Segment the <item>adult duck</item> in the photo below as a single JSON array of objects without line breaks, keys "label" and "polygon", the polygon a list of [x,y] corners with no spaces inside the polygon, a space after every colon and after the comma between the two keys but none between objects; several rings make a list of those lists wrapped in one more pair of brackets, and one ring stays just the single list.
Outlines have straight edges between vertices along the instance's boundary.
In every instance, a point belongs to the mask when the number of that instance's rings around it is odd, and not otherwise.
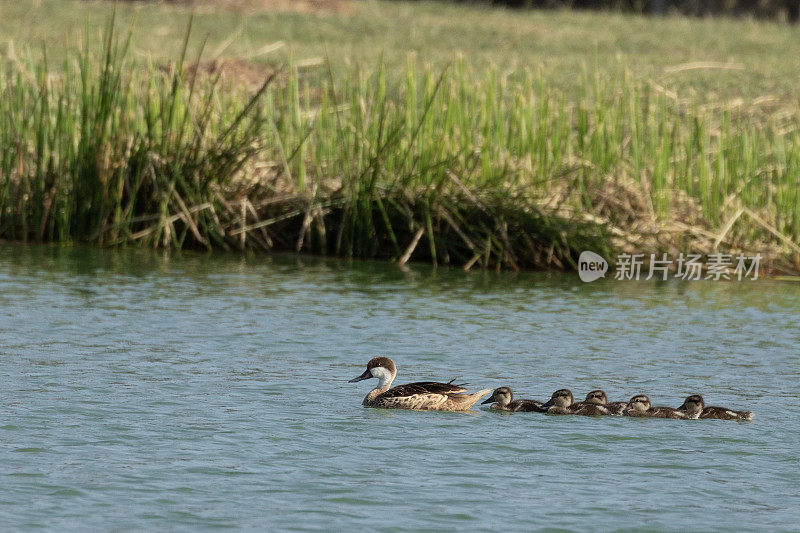
[{"label": "adult duck", "polygon": [[473,393],[466,393],[466,388],[462,385],[452,383],[426,382],[411,383],[390,388],[397,372],[395,363],[389,357],[377,357],[370,360],[364,373],[349,381],[356,382],[372,378],[378,379],[378,385],[367,394],[362,403],[366,407],[395,409],[458,411],[468,410],[478,401],[493,390],[486,389]]}]

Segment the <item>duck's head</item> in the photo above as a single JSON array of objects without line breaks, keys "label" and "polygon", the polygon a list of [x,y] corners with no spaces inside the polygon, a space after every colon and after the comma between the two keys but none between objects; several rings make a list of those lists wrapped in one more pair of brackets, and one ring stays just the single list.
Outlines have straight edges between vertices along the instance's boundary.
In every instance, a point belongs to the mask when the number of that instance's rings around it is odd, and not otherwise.
[{"label": "duck's head", "polygon": [[555,391],[551,397],[542,407],[547,408],[552,406],[565,407],[570,407],[573,403],[573,396],[570,390],[566,389],[562,389]]},{"label": "duck's head", "polygon": [[603,405],[607,404],[607,398],[606,394],[603,390],[594,390],[588,393],[585,399],[585,402],[594,404]]},{"label": "duck's head", "polygon": [[491,396],[486,400],[481,403],[484,404],[490,404],[488,403],[496,402],[503,406],[509,405],[513,399],[513,394],[511,389],[507,387],[501,387],[494,390]]},{"label": "duck's head", "polygon": [[682,405],[677,409],[683,411],[684,411],[691,415],[701,413],[705,407],[704,401],[701,395],[694,394],[687,397]]},{"label": "duck's head", "polygon": [[352,383],[372,378],[376,378],[383,384],[391,382],[396,374],[396,367],[393,361],[387,357],[375,357],[368,362],[365,372],[359,376],[348,381]]},{"label": "duck's head", "polygon": [[627,410],[642,411],[648,411],[651,406],[650,401],[647,395],[641,394],[635,396],[631,398],[626,407]]}]

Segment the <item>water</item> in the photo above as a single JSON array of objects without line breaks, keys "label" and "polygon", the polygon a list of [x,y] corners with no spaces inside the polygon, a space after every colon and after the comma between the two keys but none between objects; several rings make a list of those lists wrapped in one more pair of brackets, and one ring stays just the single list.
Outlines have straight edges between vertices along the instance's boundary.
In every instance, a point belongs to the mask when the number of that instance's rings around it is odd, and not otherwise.
[{"label": "water", "polygon": [[[677,530],[795,530],[800,520],[800,410],[798,406],[800,286],[776,282],[659,284],[599,282],[588,286],[570,275],[469,273],[416,267],[406,272],[385,264],[353,264],[284,258],[185,255],[168,258],[151,252],[45,248],[3,245],[0,249],[0,522],[3,528],[191,530],[221,528],[432,530],[452,529]],[[755,410],[754,422],[649,420],[492,413],[476,406],[471,413],[381,411],[360,407],[372,381],[350,384],[372,355],[391,355],[399,367],[398,382],[457,377],[473,384],[473,389],[509,385],[522,397],[544,399],[564,385],[580,396],[600,386],[616,401],[644,391],[657,403],[678,406],[688,393],[701,392],[710,403]]]}]

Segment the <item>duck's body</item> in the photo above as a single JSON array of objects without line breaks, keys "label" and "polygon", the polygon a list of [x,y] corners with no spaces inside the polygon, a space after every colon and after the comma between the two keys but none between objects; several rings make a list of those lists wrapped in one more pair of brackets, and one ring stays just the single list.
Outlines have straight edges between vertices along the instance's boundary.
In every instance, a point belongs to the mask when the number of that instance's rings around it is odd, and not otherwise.
[{"label": "duck's body", "polygon": [[554,392],[550,399],[542,407],[546,409],[548,414],[559,415],[596,416],[607,416],[613,414],[604,406],[591,403],[583,403],[575,404],[573,396],[570,390],[566,389],[561,389]]},{"label": "duck's body", "polygon": [[511,412],[538,412],[543,413],[547,411],[543,406],[542,402],[526,399],[513,400],[513,393],[509,387],[501,387],[494,390],[491,397],[481,403],[486,404],[493,402],[490,409]]},{"label": "duck's body", "polygon": [[713,406],[709,406],[704,408],[702,413],[699,418],[702,419],[716,419],[727,420],[750,421],[753,419],[753,411],[737,411],[723,407]]},{"label": "duck's body", "polygon": [[380,381],[375,388],[367,394],[362,403],[366,407],[394,409],[457,411],[468,410],[478,401],[493,389],[485,389],[468,395],[464,386],[451,383],[423,382],[411,383],[390,388],[392,382],[396,376],[396,367],[393,361],[385,356],[371,359],[364,374],[349,381],[354,382],[375,377]]},{"label": "duck's body", "polygon": [[599,405],[608,410],[611,415],[621,415],[624,410],[627,406],[627,402],[608,402],[606,394],[603,390],[594,390],[588,393],[585,400],[575,405],[586,405],[588,404]]},{"label": "duck's body", "polygon": [[680,419],[684,419],[688,418],[685,412],[668,407],[651,406],[649,398],[645,395],[635,395],[628,403],[622,414],[626,416],[634,417],[657,418]]},{"label": "duck's body", "polygon": [[717,419],[728,420],[749,421],[753,419],[753,413],[750,411],[738,411],[722,407],[714,406],[706,406],[701,395],[690,395],[678,409],[686,414],[687,418],[694,419]]}]

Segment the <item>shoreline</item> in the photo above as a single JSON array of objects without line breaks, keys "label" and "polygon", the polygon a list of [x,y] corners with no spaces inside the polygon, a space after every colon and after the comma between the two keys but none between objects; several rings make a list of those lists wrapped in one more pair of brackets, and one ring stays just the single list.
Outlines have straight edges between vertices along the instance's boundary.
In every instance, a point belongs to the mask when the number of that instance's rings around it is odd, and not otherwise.
[{"label": "shoreline", "polygon": [[800,273],[800,141],[792,113],[763,119],[737,104],[706,107],[647,81],[633,80],[624,69],[592,80],[585,71],[578,86],[582,99],[569,99],[534,72],[476,71],[459,59],[441,72],[420,65],[409,55],[403,84],[390,85],[384,63],[335,78],[330,63],[319,66],[330,75],[315,85],[296,64],[264,72],[259,87],[253,90],[253,72],[247,70],[247,87],[221,83],[221,70],[203,71],[183,53],[175,64],[166,68],[137,62],[111,19],[101,48],[83,47],[55,75],[37,60],[0,59],[0,69],[13,74],[1,81],[0,123],[0,239],[87,242],[102,245],[136,244],[156,248],[246,249],[309,252],[353,258],[373,258],[502,270],[575,269],[579,253],[589,249],[608,258],[622,253],[667,254],[761,253],[781,275]]}]

